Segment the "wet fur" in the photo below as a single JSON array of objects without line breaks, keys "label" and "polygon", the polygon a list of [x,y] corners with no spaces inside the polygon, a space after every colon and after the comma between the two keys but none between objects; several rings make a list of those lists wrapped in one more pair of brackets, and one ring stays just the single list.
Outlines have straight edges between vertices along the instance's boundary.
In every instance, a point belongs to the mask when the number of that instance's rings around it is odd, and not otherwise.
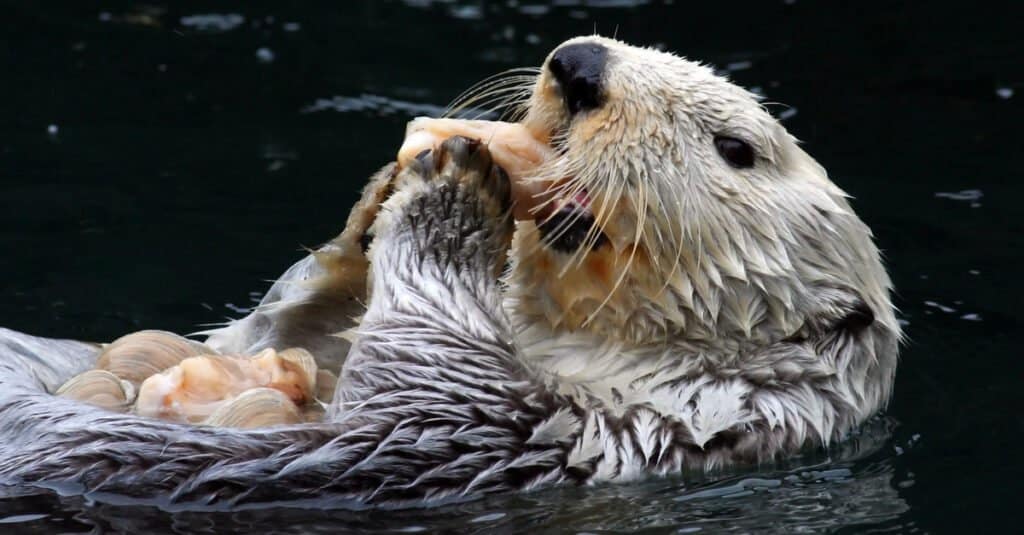
[{"label": "wet fur", "polygon": [[[310,338],[322,341],[321,359],[344,367],[327,422],[251,431],[194,427],[110,413],[54,397],[48,392],[96,359],[96,346],[0,332],[0,481],[130,496],[193,507],[287,500],[325,500],[340,506],[428,504],[564,482],[598,482],[762,462],[841,439],[886,403],[891,392],[899,334],[888,295],[889,283],[867,230],[823,171],[746,93],[695,64],[661,53],[607,41],[622,68],[616,77],[641,76],[628,65],[657,73],[640,79],[656,96],[613,103],[591,122],[568,124],[565,157],[581,160],[601,150],[598,165],[635,169],[650,194],[641,196],[635,181],[617,212],[621,225],[638,224],[641,243],[611,240],[605,248],[615,270],[598,302],[553,296],[557,278],[543,269],[533,222],[519,223],[511,246],[512,269],[504,286],[497,279],[512,232],[507,213],[507,179],[491,167],[484,149],[459,139],[400,174],[373,227],[367,308],[351,344],[333,334],[354,326],[360,288],[341,289],[344,281],[360,280],[358,263],[340,269],[335,261],[353,258],[368,215],[353,230],[288,271],[255,314],[211,335],[213,346],[238,351]],[[722,121],[757,138],[771,170],[758,176],[730,175],[697,143],[695,120]],[[528,121],[556,125],[567,122],[547,101],[538,100]],[[608,128],[589,131],[589,148],[573,138],[601,120]],[[363,199],[383,194],[384,173]],[[572,269],[567,256],[546,258],[556,267]],[[597,218],[613,236],[613,211]],[[651,113],[654,108],[678,111],[673,121]],[[641,150],[630,136],[646,138]]]}]

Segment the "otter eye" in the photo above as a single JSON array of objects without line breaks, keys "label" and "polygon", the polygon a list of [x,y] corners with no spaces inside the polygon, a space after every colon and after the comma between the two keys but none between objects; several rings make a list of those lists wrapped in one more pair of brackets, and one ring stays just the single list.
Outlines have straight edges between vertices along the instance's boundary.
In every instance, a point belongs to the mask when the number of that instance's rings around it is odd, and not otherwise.
[{"label": "otter eye", "polygon": [[751,168],[754,164],[754,150],[748,143],[739,139],[725,136],[716,136],[714,139],[715,146],[720,155],[732,166],[736,168]]}]

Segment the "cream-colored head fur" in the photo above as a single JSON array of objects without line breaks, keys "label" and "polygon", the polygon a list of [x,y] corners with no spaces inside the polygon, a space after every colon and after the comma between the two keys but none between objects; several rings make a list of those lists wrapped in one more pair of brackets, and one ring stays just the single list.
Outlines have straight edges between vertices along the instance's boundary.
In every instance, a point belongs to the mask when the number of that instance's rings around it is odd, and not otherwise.
[{"label": "cream-colored head fur", "polygon": [[[740,349],[797,335],[816,315],[828,313],[836,292],[857,294],[886,328],[898,332],[889,297],[890,284],[868,229],[851,210],[844,193],[751,94],[704,66],[675,55],[599,37],[581,37],[562,44],[597,43],[607,48],[600,107],[569,115],[557,82],[545,67],[536,79],[523,123],[542,136],[549,136],[561,157],[538,173],[536,180],[548,181],[568,196],[585,187],[596,221],[592,239],[602,231],[608,242],[593,250],[586,244],[571,254],[543,246],[536,222],[520,222],[513,245],[510,287],[512,311],[528,324],[547,323],[553,331],[585,331],[632,345],[684,343],[712,348]],[[744,140],[755,150],[754,166],[744,169],[733,167],[715,150],[716,135]]]}]

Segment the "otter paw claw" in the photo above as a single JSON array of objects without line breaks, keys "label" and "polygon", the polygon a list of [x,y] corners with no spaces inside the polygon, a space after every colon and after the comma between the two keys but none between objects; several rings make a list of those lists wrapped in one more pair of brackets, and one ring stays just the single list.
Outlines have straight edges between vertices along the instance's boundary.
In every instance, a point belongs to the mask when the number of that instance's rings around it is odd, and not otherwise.
[{"label": "otter paw claw", "polygon": [[466,197],[475,197],[488,216],[498,218],[503,217],[511,210],[512,200],[511,182],[506,172],[494,164],[486,145],[477,140],[459,136],[446,139],[437,150],[424,150],[396,177],[396,189],[400,190],[415,181],[456,183]]},{"label": "otter paw claw", "polygon": [[[414,158],[410,158],[394,180],[394,194],[387,200],[370,231],[380,240],[382,236],[403,232],[420,243],[419,249],[459,262],[482,255],[495,265],[503,264],[505,254],[510,244],[513,229],[511,183],[507,174],[494,164],[487,147],[482,142],[457,136],[446,139],[437,149],[423,151]],[[377,246],[373,245],[369,254],[373,263]]]}]

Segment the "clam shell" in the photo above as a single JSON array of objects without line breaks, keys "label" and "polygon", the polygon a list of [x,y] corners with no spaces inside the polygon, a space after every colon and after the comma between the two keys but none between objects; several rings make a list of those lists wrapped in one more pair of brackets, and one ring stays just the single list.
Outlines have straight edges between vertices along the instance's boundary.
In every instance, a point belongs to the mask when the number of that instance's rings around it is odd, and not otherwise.
[{"label": "clam shell", "polygon": [[336,386],[338,379],[336,375],[329,370],[325,369],[319,369],[316,378],[316,389],[314,390],[317,400],[326,403],[330,403],[333,399]]},{"label": "clam shell", "polygon": [[298,423],[305,420],[304,415],[286,394],[274,389],[261,387],[247,390],[229,402],[222,405],[203,421],[202,425],[251,429],[261,427]]},{"label": "clam shell", "polygon": [[137,387],[147,378],[176,365],[186,358],[206,354],[212,354],[216,352],[202,344],[169,332],[156,330],[144,330],[121,337],[104,348],[97,361],[96,368],[110,372],[122,379],[130,382]]},{"label": "clam shell", "polygon": [[277,352],[273,349],[266,349],[254,356],[204,355],[187,358],[175,365],[146,379],[139,388],[139,396],[134,408],[138,415],[185,422],[201,423],[248,390],[264,387],[274,389],[287,397],[293,405],[305,405],[314,400],[317,368],[313,355],[302,349],[291,349]]},{"label": "clam shell", "polygon": [[301,409],[304,422],[311,423],[318,423],[323,421],[326,413],[325,407],[319,403],[316,402],[305,405]]},{"label": "clam shell", "polygon": [[56,392],[58,396],[83,402],[115,412],[125,412],[134,398],[136,390],[132,384],[105,370],[89,370],[81,374],[74,376],[60,387]]},{"label": "clam shell", "polygon": [[247,389],[262,385],[248,372],[251,367],[244,358],[216,355],[200,355],[184,359],[176,365],[149,377],[141,384],[134,408],[135,413],[144,416],[169,420],[194,423],[201,422],[229,400],[237,396]]}]

